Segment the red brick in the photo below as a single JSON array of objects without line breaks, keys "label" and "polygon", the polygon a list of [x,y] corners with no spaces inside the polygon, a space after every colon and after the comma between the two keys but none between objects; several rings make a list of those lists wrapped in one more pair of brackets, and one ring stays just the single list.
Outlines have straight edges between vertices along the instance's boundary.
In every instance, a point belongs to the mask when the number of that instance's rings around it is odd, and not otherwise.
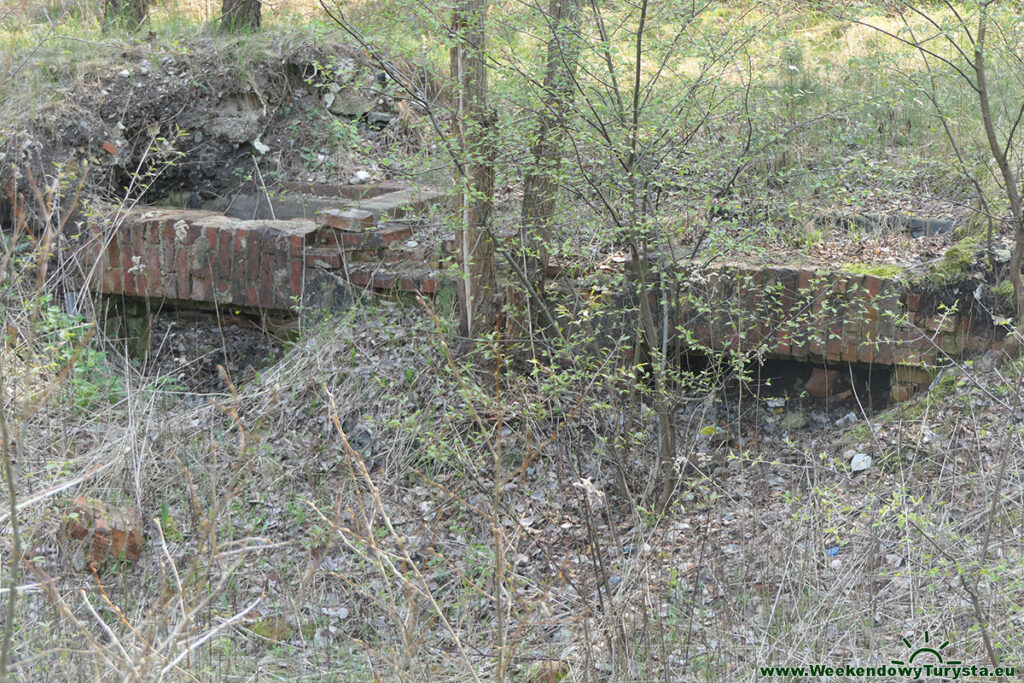
[{"label": "red brick", "polygon": [[955,330],[959,321],[957,320],[958,316],[950,315],[944,316],[934,316],[925,320],[925,328],[929,331],[947,333]]},{"label": "red brick", "polygon": [[159,244],[162,239],[162,234],[163,221],[156,219],[148,219],[145,223],[144,241],[150,246]]},{"label": "red brick", "polygon": [[[143,268],[136,272],[134,282],[134,292],[130,293],[131,295],[141,297],[149,297],[149,291],[150,279]],[[126,294],[130,294],[127,291]]]},{"label": "red brick", "polygon": [[388,226],[364,233],[346,233],[342,235],[342,244],[349,249],[379,249],[384,248],[398,240],[410,238],[413,234],[412,226],[401,224]]},{"label": "red brick", "polygon": [[146,251],[146,276],[147,282],[146,295],[155,298],[159,298],[163,296],[162,283],[161,260],[161,248],[159,244],[148,244]]},{"label": "red brick", "polygon": [[395,286],[396,281],[396,277],[393,273],[383,272],[377,272],[373,277],[373,288],[376,289],[383,290],[390,289]]},{"label": "red brick", "polygon": [[232,303],[243,306],[246,298],[249,244],[251,237],[251,230],[240,224],[234,232],[233,237],[232,251],[231,294]]},{"label": "red brick", "polygon": [[123,269],[119,268],[109,268],[104,271],[102,280],[103,286],[102,293],[113,294],[119,294],[123,293]]},{"label": "red brick", "polygon": [[834,362],[839,362],[842,358],[843,343],[841,338],[829,338],[825,344],[825,356],[827,360]]},{"label": "red brick", "polygon": [[231,299],[231,290],[234,265],[237,259],[234,249],[235,236],[232,231],[224,229],[219,231],[217,256],[215,264],[215,289],[217,296],[217,301],[221,303],[229,303]]},{"label": "red brick", "polygon": [[243,305],[254,308],[258,308],[260,304],[259,293],[255,284],[253,283],[246,284],[244,301],[240,302]]},{"label": "red brick", "polygon": [[891,365],[893,362],[894,347],[893,343],[886,341],[879,341],[875,349],[873,361],[884,365]]},{"label": "red brick", "polygon": [[906,299],[906,305],[908,310],[917,313],[920,309],[921,295],[914,293],[908,293]]},{"label": "red brick", "polygon": [[84,572],[98,572],[111,554],[111,530],[107,521],[98,519],[93,522],[91,533],[91,541],[84,553]]},{"label": "red brick", "polygon": [[779,329],[775,335],[774,353],[777,353],[783,356],[787,356],[791,355],[792,351],[790,340],[791,336],[789,331],[786,329]]},{"label": "red brick", "polygon": [[114,245],[114,249],[119,255],[120,266],[124,271],[131,267],[131,238],[129,232],[123,227],[112,235],[111,244]]},{"label": "red brick", "polygon": [[264,233],[256,230],[250,230],[247,239],[247,244],[245,262],[244,276],[247,283],[255,284],[259,278],[261,258],[264,251]]},{"label": "red brick", "polygon": [[374,226],[376,221],[373,213],[357,209],[328,209],[317,213],[317,223],[321,226],[346,231],[361,231]]},{"label": "red brick", "polygon": [[174,261],[173,254],[176,247],[176,243],[174,225],[172,221],[168,220],[162,223],[159,243],[162,253],[170,257],[165,259],[167,269],[173,269],[174,265]]},{"label": "red brick", "polygon": [[145,250],[147,226],[145,223],[133,223],[130,228],[131,239],[130,243],[131,247],[131,253],[132,257],[143,255]]},{"label": "red brick", "polygon": [[117,267],[124,267],[120,265],[122,256],[117,232],[114,232],[111,236],[106,249],[106,256],[110,265]]},{"label": "red brick", "polygon": [[856,297],[863,297],[865,293],[864,276],[860,275],[848,275],[846,278],[846,287],[845,291],[849,300],[856,300]]},{"label": "red brick", "polygon": [[367,248],[367,241],[363,235],[354,233],[345,233],[340,236],[340,243],[347,249],[360,249]]},{"label": "red brick", "polygon": [[246,295],[246,289],[249,283],[245,275],[247,265],[244,260],[245,258],[245,252],[236,252],[236,262],[234,266],[233,274],[229,284],[230,296],[231,302],[236,305],[245,305]]},{"label": "red brick", "polygon": [[123,273],[123,280],[122,293],[127,296],[137,296],[137,285],[136,283],[137,271],[129,270],[125,270]]},{"label": "red brick", "polygon": [[805,387],[808,393],[812,396],[823,399],[833,395],[842,384],[842,374],[837,370],[826,370],[825,368],[817,367],[812,372],[811,376],[806,383]]},{"label": "red brick", "polygon": [[192,246],[202,233],[204,229],[198,224],[189,222],[183,219],[179,219],[174,225],[176,240],[183,246]]},{"label": "red brick", "polygon": [[825,349],[825,343],[822,337],[822,333],[816,331],[810,333],[807,344],[807,353],[816,357],[822,357]]},{"label": "red brick", "polygon": [[318,267],[328,269],[340,269],[342,265],[341,252],[332,249],[320,248],[316,249],[307,250],[304,257],[304,262],[307,267]]},{"label": "red brick", "polygon": [[813,272],[805,269],[806,270],[800,270],[798,274],[798,292],[803,293],[809,292],[811,288],[810,283],[813,276]]},{"label": "red brick", "polygon": [[420,279],[419,287],[420,291],[426,294],[436,294],[440,287],[440,282],[438,278],[434,276],[426,276]]},{"label": "red brick", "polygon": [[231,281],[218,281],[215,286],[214,301],[221,305],[230,304],[233,302],[231,290]]},{"label": "red brick", "polygon": [[143,525],[137,512],[110,506],[96,499],[76,497],[66,510],[59,531],[62,544],[78,545],[81,551],[66,553],[71,558],[82,558],[82,564],[73,568],[80,571],[97,572],[110,561],[123,559],[132,562],[139,561],[143,548]]},{"label": "red brick", "polygon": [[858,346],[857,353],[857,361],[864,363],[873,363],[874,359],[875,345],[871,342],[863,342]]},{"label": "red brick", "polygon": [[191,278],[191,299],[197,301],[212,301],[212,289],[209,278],[196,275]]},{"label": "red brick", "polygon": [[250,233],[250,229],[244,227],[245,223],[241,223],[233,232],[233,239],[232,250],[236,258],[239,258],[245,254],[248,242],[248,237]]},{"label": "red brick", "polygon": [[780,300],[780,312],[788,313],[793,306],[797,296],[797,291],[799,283],[799,274],[795,269],[783,268],[779,270],[779,280],[781,285]]},{"label": "red brick", "polygon": [[306,246],[306,236],[296,233],[291,235],[290,242],[290,256],[300,258],[303,256]]},{"label": "red brick", "polygon": [[258,281],[259,293],[258,298],[260,308],[270,309],[274,308],[274,260],[272,254],[263,254],[260,266],[260,272]]},{"label": "red brick", "polygon": [[882,282],[879,277],[871,275],[866,275],[864,278],[864,289],[865,293],[868,298],[874,298],[878,296]]},{"label": "red brick", "polygon": [[859,337],[853,334],[848,334],[844,336],[841,360],[849,362],[857,362],[858,356]]},{"label": "red brick", "polygon": [[191,276],[189,268],[189,250],[183,246],[175,250],[175,270],[177,286],[176,287],[176,296],[181,299],[187,299],[191,298]]},{"label": "red brick", "polygon": [[348,278],[351,283],[357,286],[366,286],[370,281],[370,273],[362,270],[350,270],[348,274]]},{"label": "red brick", "polygon": [[901,403],[910,399],[914,394],[913,387],[905,384],[896,384],[891,387],[890,400],[896,403]]},{"label": "red brick", "polygon": [[230,272],[230,265],[235,257],[235,249],[236,235],[238,231],[234,231],[226,229],[218,230],[218,245],[217,260],[219,266],[227,265]]},{"label": "red brick", "polygon": [[214,226],[203,226],[202,234],[206,239],[209,245],[211,253],[211,260],[215,260],[219,247],[219,243],[221,230]]},{"label": "red brick", "polygon": [[162,243],[175,241],[176,237],[175,227],[175,218],[164,218],[158,221],[158,228],[159,242]]},{"label": "red brick", "polygon": [[301,256],[297,257],[293,256],[290,260],[289,267],[289,276],[290,292],[291,296],[301,298],[303,290],[304,262]]}]

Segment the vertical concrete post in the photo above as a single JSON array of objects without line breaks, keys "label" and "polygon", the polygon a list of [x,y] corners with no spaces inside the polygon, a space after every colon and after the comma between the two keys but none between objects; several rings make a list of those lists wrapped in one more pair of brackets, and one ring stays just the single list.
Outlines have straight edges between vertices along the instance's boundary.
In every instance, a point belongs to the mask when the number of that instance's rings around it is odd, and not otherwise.
[{"label": "vertical concrete post", "polygon": [[151,345],[151,313],[147,300],[126,299],[120,296],[100,295],[99,308],[100,321],[105,334],[108,338],[125,340],[129,356],[136,359],[144,361],[148,359]]}]

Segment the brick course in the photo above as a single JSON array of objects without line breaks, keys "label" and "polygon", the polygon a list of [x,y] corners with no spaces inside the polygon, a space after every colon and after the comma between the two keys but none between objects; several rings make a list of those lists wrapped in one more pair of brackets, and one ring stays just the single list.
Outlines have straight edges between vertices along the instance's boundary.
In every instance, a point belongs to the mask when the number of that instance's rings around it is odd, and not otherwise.
[{"label": "brick course", "polygon": [[[105,250],[102,231],[97,230],[83,266],[97,268],[89,286],[101,294],[200,302],[226,306],[279,311],[293,310],[322,271],[332,271],[332,281],[346,281],[361,289],[436,293],[443,283],[434,269],[439,247],[405,242],[416,235],[416,222],[396,220],[381,223],[376,216],[391,215],[421,202],[422,197],[406,193],[396,198],[386,194],[361,203],[359,208],[324,209],[315,220],[239,220],[209,211],[142,208],[126,212],[118,225],[107,229]],[[751,350],[760,345],[766,354],[815,362],[926,365],[941,361],[944,353],[958,357],[963,351],[989,348],[995,340],[991,332],[972,333],[971,319],[958,313],[939,316],[924,310],[924,296],[899,280],[790,265],[770,266],[730,263],[703,269],[695,264],[677,264],[675,276],[681,278],[679,304],[669,312],[674,327],[684,327],[696,343],[714,350]],[[659,306],[661,294],[651,291],[652,306]]]},{"label": "brick course", "polygon": [[225,306],[281,311],[293,310],[302,299],[307,284],[318,270],[337,271],[355,286],[379,291],[392,289],[436,293],[441,283],[430,267],[435,259],[422,247],[407,248],[403,242],[415,235],[414,223],[399,220],[378,225],[376,217],[411,203],[409,192],[382,194],[369,211],[352,208],[321,211],[317,220],[242,220],[207,211],[145,208],[124,212],[103,250],[101,235],[96,235],[87,252],[84,266],[98,269],[90,286],[100,294],[209,303]]},{"label": "brick course", "polygon": [[734,263],[715,267],[697,277],[683,279],[681,304],[674,314],[675,321],[694,335],[696,342],[718,351],[762,345],[766,354],[816,362],[847,362],[920,365],[940,363],[945,353],[956,358],[966,349],[990,347],[996,338],[990,333],[983,339],[971,333],[971,320],[963,314],[921,317],[922,293],[909,290],[905,282],[871,275],[857,275],[811,267],[795,269],[791,266],[759,266]]}]

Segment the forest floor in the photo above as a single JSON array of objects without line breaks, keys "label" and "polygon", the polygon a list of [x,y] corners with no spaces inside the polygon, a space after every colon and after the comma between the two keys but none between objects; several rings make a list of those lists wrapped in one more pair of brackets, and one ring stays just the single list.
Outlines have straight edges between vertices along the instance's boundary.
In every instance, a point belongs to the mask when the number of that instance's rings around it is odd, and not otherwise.
[{"label": "forest floor", "polygon": [[[492,679],[499,654],[516,680],[760,680],[763,665],[889,665],[931,634],[950,643],[946,660],[1024,667],[1024,488],[1022,368],[993,353],[949,364],[927,393],[904,404],[871,410],[852,398],[825,403],[803,393],[810,367],[784,368],[770,385],[713,368],[674,405],[683,475],[676,503],[663,515],[644,504],[656,482],[657,423],[652,401],[631,372],[569,346],[529,360],[528,347],[500,346],[481,354],[458,337],[450,300],[416,302],[371,296],[285,340],[202,313],[169,312],[157,318],[151,362],[129,360],[114,340],[90,341],[85,321],[63,313],[31,253],[6,242],[1,296],[6,329],[0,351],[0,385],[17,479],[18,517],[27,558],[19,582],[11,663],[20,679],[99,678],[393,680]],[[49,180],[87,178],[80,199],[148,203],[281,191],[282,183],[445,179],[442,171],[413,176],[429,158],[429,121],[379,84],[373,63],[350,45],[282,33],[226,43],[202,33],[169,46],[138,41],[96,52],[94,61],[56,51],[43,61],[52,99],[4,122],[4,154]],[[897,231],[870,234],[833,227],[843,208],[829,198],[783,222],[780,193],[766,186],[737,203],[751,211],[730,222],[700,212],[679,226],[678,242],[692,248],[704,234],[743,234],[704,245],[729,255],[927,267],[964,238],[970,195],[929,164],[899,166],[900,180],[867,177],[843,190],[863,199],[855,213],[948,220],[951,231],[916,239]],[[64,510],[77,495],[140,511],[147,542],[139,561],[116,563],[97,575],[74,571],[59,532]],[[557,256],[599,263],[618,253],[583,228],[569,235]],[[517,190],[499,183],[499,223],[514,224]],[[10,512],[0,513],[5,573],[13,546]],[[31,212],[52,218],[53,206],[43,200]],[[985,270],[972,252],[965,276]],[[324,92],[347,95],[332,111]],[[680,216],[698,205],[682,198]]]}]

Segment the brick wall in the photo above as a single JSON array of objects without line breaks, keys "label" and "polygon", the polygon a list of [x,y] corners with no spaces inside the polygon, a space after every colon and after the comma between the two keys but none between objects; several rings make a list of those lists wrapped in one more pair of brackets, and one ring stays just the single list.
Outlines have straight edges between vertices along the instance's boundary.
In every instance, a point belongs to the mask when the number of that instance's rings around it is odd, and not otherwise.
[{"label": "brick wall", "polygon": [[[100,294],[277,311],[293,310],[326,281],[346,280],[357,288],[434,292],[438,289],[436,242],[434,250],[412,239],[426,224],[413,220],[391,218],[423,207],[442,196],[436,192],[415,194],[403,189],[362,202],[366,208],[341,208],[322,210],[314,220],[241,220],[210,211],[144,208],[117,213],[115,218],[95,222],[84,250],[83,266],[92,290]],[[324,271],[337,271],[325,279]]]},{"label": "brick wall", "polygon": [[770,355],[814,362],[855,362],[888,365],[928,365],[941,362],[946,354],[957,358],[966,350],[988,349],[997,338],[993,330],[975,324],[968,314],[925,310],[926,295],[900,280],[871,275],[858,275],[816,267],[754,266],[739,263],[704,269],[692,268],[681,277],[674,317],[688,338],[682,343],[718,351],[731,350],[748,351],[760,348]]},{"label": "brick wall", "polygon": [[[360,204],[321,210],[314,220],[242,220],[207,211],[144,208],[127,211],[115,221],[97,222],[84,259],[92,289],[102,294],[276,311],[294,310],[299,304],[319,306],[332,298],[323,293],[340,283],[359,289],[435,292],[441,287],[438,264],[442,236],[436,225],[412,218],[397,218],[440,197],[440,193],[412,194],[405,190],[382,194]],[[680,331],[678,342],[692,350],[753,351],[811,362],[851,362],[919,366],[941,363],[946,354],[956,357],[966,350],[988,349],[997,339],[990,325],[978,324],[965,313],[936,311],[926,295],[899,280],[871,275],[858,275],[810,266],[763,266],[735,263],[711,267],[676,265],[666,279],[675,282],[670,293],[670,326]],[[606,320],[610,338],[632,331],[636,324],[622,315]],[[661,296],[651,292],[652,307],[659,309]]]},{"label": "brick wall", "polygon": [[287,310],[294,305],[294,297],[302,295],[306,246],[319,227],[311,221],[242,221],[209,212],[191,210],[147,209],[127,212],[114,227],[94,235],[85,264],[93,269],[91,281],[92,289],[98,293],[155,299],[167,299],[259,308]]}]

